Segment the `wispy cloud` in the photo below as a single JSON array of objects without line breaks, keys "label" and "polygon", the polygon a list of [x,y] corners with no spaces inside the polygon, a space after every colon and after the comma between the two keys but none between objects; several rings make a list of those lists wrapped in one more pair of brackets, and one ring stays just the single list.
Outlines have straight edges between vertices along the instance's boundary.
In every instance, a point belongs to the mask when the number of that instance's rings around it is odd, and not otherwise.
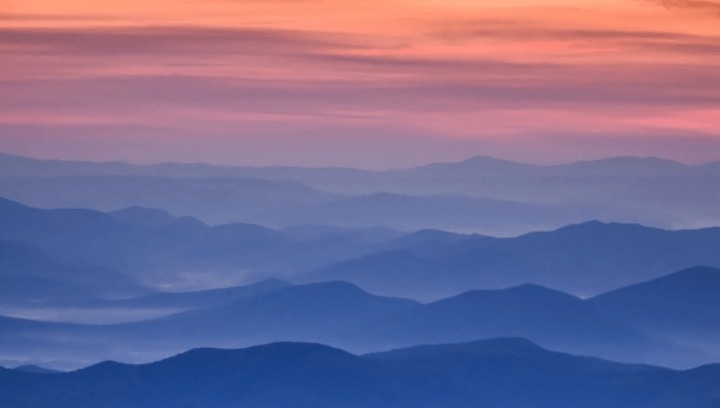
[{"label": "wispy cloud", "polygon": [[[720,28],[713,28],[713,19],[663,11],[660,6],[720,13],[718,1],[637,0],[609,9],[565,0],[565,6],[532,4],[532,12],[518,13],[521,8],[480,2],[463,13],[460,3],[397,1],[380,11],[371,3],[352,1],[352,7],[324,2],[245,2],[222,0],[211,7],[201,5],[209,1],[185,2],[169,15],[156,12],[164,7],[129,7],[104,17],[102,7],[71,11],[54,7],[55,14],[15,13],[8,24],[0,25],[0,122],[5,130],[26,136],[36,132],[51,140],[54,126],[66,141],[75,130],[83,136],[74,145],[90,140],[92,132],[135,141],[134,134],[166,140],[168,148],[179,135],[214,134],[294,140],[296,134],[308,141],[314,132],[343,135],[385,135],[396,138],[412,134],[492,140],[522,140],[520,135],[597,129],[608,134],[621,134],[623,126],[654,121],[659,127],[692,128],[696,119],[681,112],[716,112],[720,106]],[[651,16],[642,21],[634,20],[639,7]],[[708,134],[720,127],[709,121]],[[87,19],[100,12],[92,25]],[[14,137],[12,143],[21,144],[22,138]]]},{"label": "wispy cloud", "polygon": [[441,41],[454,42],[481,41],[491,42],[496,41],[512,41],[533,43],[550,41],[577,45],[576,50],[579,54],[590,52],[586,46],[591,45],[596,52],[612,52],[619,55],[623,51],[670,52],[688,55],[697,54],[716,54],[720,46],[720,36],[664,31],[601,29],[587,29],[539,26],[528,24],[498,24],[491,21],[478,20],[460,23],[454,22],[439,23],[428,35]]},{"label": "wispy cloud", "polygon": [[[101,120],[147,126],[191,126],[204,120],[210,128],[223,121],[237,125],[251,116],[303,121],[313,118],[320,124],[394,117],[400,121],[416,113],[451,114],[505,110],[524,111],[556,109],[569,113],[670,111],[676,109],[707,108],[720,105],[720,71],[714,63],[679,64],[670,59],[663,61],[552,59],[520,61],[493,54],[463,55],[418,54],[388,47],[389,43],[356,36],[311,31],[244,28],[230,29],[191,27],[138,27],[98,29],[0,29],[0,49],[6,50],[0,89],[12,98],[0,98],[1,118],[25,118],[57,124],[59,117],[79,123]],[[717,50],[717,44],[702,36],[647,31],[577,30],[530,27],[485,27],[469,26],[443,32],[442,38],[472,39],[479,35],[520,41],[526,38],[543,41],[567,37],[577,41],[597,41],[611,48],[622,47],[708,56]]]},{"label": "wispy cloud", "polygon": [[20,51],[26,45],[30,51],[40,47],[50,50],[71,52],[79,54],[108,54],[127,53],[135,55],[145,55],[180,54],[184,52],[201,53],[235,52],[239,54],[244,52],[261,50],[276,51],[282,49],[287,52],[302,53],[317,49],[336,48],[345,49],[364,46],[358,38],[336,33],[319,33],[310,31],[252,28],[182,27],[172,27],[142,26],[140,27],[94,28],[69,29],[65,28],[44,29],[40,28],[0,28],[0,44],[6,46],[13,45]]},{"label": "wispy cloud", "polygon": [[38,14],[4,13],[0,10],[0,22],[80,22],[90,20],[98,22],[115,21],[119,19],[119,16],[112,16],[92,14]]},{"label": "wispy cloud", "polygon": [[690,9],[708,12],[717,16],[720,17],[720,3],[712,1],[698,0],[642,0],[645,1],[650,2],[669,8]]}]

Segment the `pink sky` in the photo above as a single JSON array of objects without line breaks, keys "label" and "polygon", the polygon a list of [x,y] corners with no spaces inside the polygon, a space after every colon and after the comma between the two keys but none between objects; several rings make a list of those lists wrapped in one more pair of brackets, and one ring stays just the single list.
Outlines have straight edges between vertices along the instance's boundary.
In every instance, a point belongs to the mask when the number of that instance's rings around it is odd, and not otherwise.
[{"label": "pink sky", "polygon": [[694,163],[720,159],[720,3],[676,0],[510,0],[502,2],[445,0],[291,1],[189,0],[185,1],[109,0],[31,1],[11,0],[0,3],[0,150],[39,157],[146,162],[175,160],[257,165],[270,164],[339,165],[373,168],[403,167],[433,161],[457,160],[480,154],[530,162],[549,163],[621,155],[660,156]]}]

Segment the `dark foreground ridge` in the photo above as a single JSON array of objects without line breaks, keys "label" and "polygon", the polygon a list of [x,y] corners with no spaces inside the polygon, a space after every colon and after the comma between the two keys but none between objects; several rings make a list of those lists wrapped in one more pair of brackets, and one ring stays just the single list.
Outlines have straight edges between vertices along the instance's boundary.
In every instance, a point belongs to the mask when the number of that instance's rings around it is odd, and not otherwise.
[{"label": "dark foreground ridge", "polygon": [[324,345],[301,343],[278,343],[238,350],[196,349],[159,362],[137,366],[108,362],[70,373],[47,375],[0,369],[0,400],[6,408],[34,407],[80,408],[87,407],[125,408],[144,407],[408,407],[496,407],[573,408],[577,407],[654,408],[684,407],[712,408],[720,406],[720,366],[705,366],[694,370],[678,371],[648,366],[629,365],[547,351],[526,340],[514,338],[504,338],[459,344],[415,347],[359,357]]}]

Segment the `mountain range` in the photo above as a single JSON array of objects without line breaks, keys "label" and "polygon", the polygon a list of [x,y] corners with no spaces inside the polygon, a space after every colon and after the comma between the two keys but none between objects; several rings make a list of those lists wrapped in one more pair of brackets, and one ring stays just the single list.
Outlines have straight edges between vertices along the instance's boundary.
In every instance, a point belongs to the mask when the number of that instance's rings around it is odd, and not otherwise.
[{"label": "mountain range", "polygon": [[686,371],[676,371],[649,366],[628,365],[548,351],[523,339],[505,338],[458,344],[416,347],[360,356],[318,344],[278,343],[238,350],[196,349],[155,363],[136,366],[107,362],[69,373],[43,374],[0,369],[0,398],[5,406],[43,408],[95,407],[122,408],[213,406],[218,408],[243,406],[262,407],[292,406],[297,407],[475,407],[480,406],[552,408],[594,407],[639,408],[714,408],[720,404],[717,384],[720,379],[720,367],[713,365]]},{"label": "mountain range", "polygon": [[679,270],[701,265],[720,267],[720,256],[716,243],[720,241],[720,228],[672,231],[627,224],[590,222],[564,227],[553,231],[532,233],[512,238],[498,238],[474,235],[461,235],[439,232],[425,231],[401,237],[394,247],[350,260],[346,260],[305,273],[295,280],[302,282],[313,281],[342,280],[354,283],[373,293],[430,300],[452,295],[468,289],[502,288],[530,283],[542,285],[586,297],[665,275]]},{"label": "mountain range", "polygon": [[603,315],[616,321],[620,321],[638,328],[645,332],[660,336],[678,343],[703,347],[715,351],[719,359],[717,346],[720,341],[720,270],[708,267],[695,267],[646,282],[640,283],[606,293],[589,300],[590,304]]},{"label": "mountain range", "polygon": [[457,163],[442,163],[401,170],[367,171],[354,169],[277,167],[256,168],[174,163],[142,165],[44,160],[0,154],[0,195],[31,205],[44,208],[79,207],[110,211],[132,206],[159,208],[180,216],[192,216],[211,224],[239,222],[259,224],[276,228],[308,223],[353,227],[390,227],[407,231],[430,228],[508,236],[595,219],[648,225],[666,228],[696,228],[718,224],[720,213],[716,204],[720,198],[715,187],[720,179],[720,165],[716,162],[703,165],[690,165],[654,158],[623,157],[558,165],[528,165],[481,156]]},{"label": "mountain range", "polygon": [[[691,268],[660,279],[675,282],[665,289],[662,296],[674,300],[675,307],[691,311],[693,315],[678,315],[659,328],[652,326],[652,319],[638,320],[631,313],[617,313],[625,304],[632,304],[635,310],[651,310],[659,301],[645,296],[634,286],[585,300],[560,292],[534,285],[525,285],[508,289],[471,291],[426,304],[406,299],[376,296],[342,281],[293,286],[281,282],[269,281],[246,287],[184,294],[147,295],[119,302],[130,304],[182,307],[185,311],[158,318],[118,324],[90,325],[45,322],[5,317],[0,326],[0,360],[8,364],[34,364],[65,369],[108,358],[132,362],[141,362],[198,347],[234,348],[285,340],[324,343],[358,352],[378,351],[419,344],[437,344],[497,337],[524,337],[552,349],[620,361],[686,368],[717,361],[720,357],[717,332],[717,308],[706,299],[705,308],[697,307],[695,297],[682,288],[715,285],[720,278],[720,269]],[[60,354],[67,360],[63,365],[53,364],[53,357]],[[703,322],[703,326],[686,324],[685,320]],[[26,360],[14,359],[19,355],[26,355]],[[652,281],[639,286],[655,286]]]},{"label": "mountain range", "polygon": [[[0,265],[5,266],[1,279],[48,279],[68,285],[78,282],[75,273],[86,283],[97,282],[96,295],[132,290],[137,294],[155,289],[181,291],[219,288],[274,278],[303,283],[341,280],[351,282],[373,293],[425,300],[441,299],[471,289],[496,289],[532,283],[587,297],[698,265],[720,267],[720,255],[714,243],[720,241],[720,228],[672,231],[629,224],[591,222],[568,226],[552,231],[532,233],[512,238],[499,238],[434,231],[401,234],[389,230],[310,227],[274,230],[251,224],[208,225],[188,217],[174,217],[162,211],[134,207],[110,213],[81,209],[43,210],[0,198]],[[7,244],[16,249],[2,251]],[[32,265],[44,261],[42,268]]]},{"label": "mountain range", "polygon": [[530,165],[482,157],[399,170],[371,171],[338,168],[238,167],[175,163],[148,165],[41,160],[0,154],[0,236],[0,364],[16,369],[0,369],[0,402],[7,407],[279,407],[526,407],[713,408],[720,405],[720,368],[710,364],[720,361],[720,251],[719,206],[720,164],[690,165],[653,158],[624,157],[559,165]]},{"label": "mountain range", "polygon": [[[84,209],[68,209],[48,210],[33,208],[0,198],[0,240],[10,244],[33,248],[55,262],[77,266],[84,265],[97,267],[97,278],[110,284],[118,273],[142,286],[162,287],[170,284],[176,289],[205,289],[232,286],[246,281],[262,280],[270,276],[278,276],[373,252],[377,246],[378,235],[365,238],[363,231],[354,229],[344,235],[336,231],[316,234],[308,239],[250,224],[234,224],[210,226],[189,217],[173,217],[165,212],[135,207],[111,213],[105,213]],[[37,276],[29,265],[40,260],[28,255],[22,262],[22,251],[0,251],[0,263],[21,265],[14,270],[24,269],[23,276],[46,277],[49,272],[55,280],[63,281],[69,278],[61,269],[51,272],[49,268]]]}]

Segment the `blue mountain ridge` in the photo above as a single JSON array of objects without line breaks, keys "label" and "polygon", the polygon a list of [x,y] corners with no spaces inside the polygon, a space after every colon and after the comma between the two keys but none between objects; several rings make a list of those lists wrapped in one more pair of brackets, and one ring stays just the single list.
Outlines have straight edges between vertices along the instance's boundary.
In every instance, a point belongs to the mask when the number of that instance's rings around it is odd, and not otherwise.
[{"label": "blue mountain ridge", "polygon": [[720,378],[720,366],[707,366],[687,371],[676,371],[648,366],[628,365],[548,351],[522,339],[506,338],[459,344],[416,347],[369,355],[359,356],[318,344],[278,343],[237,350],[198,349],[154,363],[136,366],[107,362],[74,372],[52,375],[32,374],[0,369],[0,398],[8,408],[81,408],[90,407],[129,408],[210,406],[219,408],[243,406],[262,407],[438,407],[517,406],[536,408],[606,407],[629,408],[678,408],[682,407],[715,408],[720,402],[720,392],[716,386]]}]

